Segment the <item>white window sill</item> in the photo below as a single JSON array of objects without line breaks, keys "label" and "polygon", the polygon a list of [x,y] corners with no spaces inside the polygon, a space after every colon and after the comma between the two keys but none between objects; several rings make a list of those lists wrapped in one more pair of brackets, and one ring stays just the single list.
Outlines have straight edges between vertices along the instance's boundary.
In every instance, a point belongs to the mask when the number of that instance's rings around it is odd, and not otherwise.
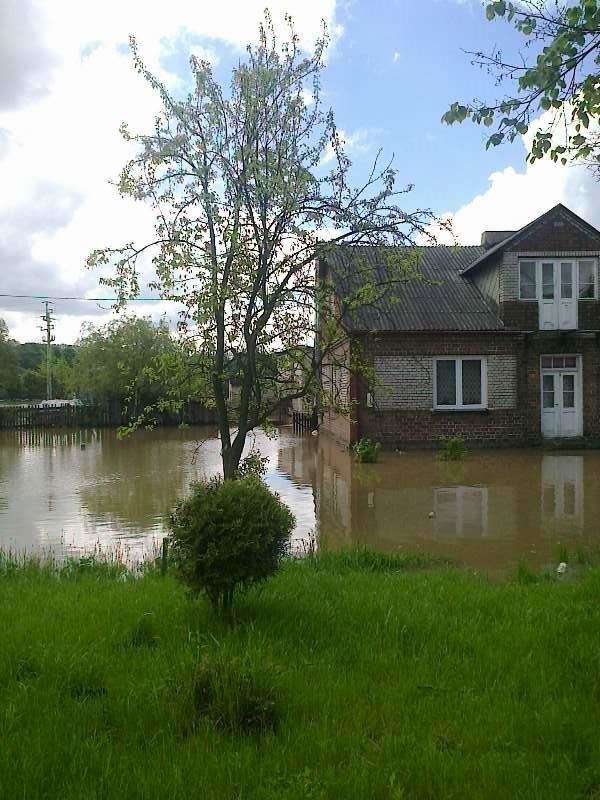
[{"label": "white window sill", "polygon": [[480,406],[438,406],[432,408],[432,412],[437,413],[443,413],[448,412],[452,413],[459,412],[471,412],[486,413],[490,410],[488,407]]}]

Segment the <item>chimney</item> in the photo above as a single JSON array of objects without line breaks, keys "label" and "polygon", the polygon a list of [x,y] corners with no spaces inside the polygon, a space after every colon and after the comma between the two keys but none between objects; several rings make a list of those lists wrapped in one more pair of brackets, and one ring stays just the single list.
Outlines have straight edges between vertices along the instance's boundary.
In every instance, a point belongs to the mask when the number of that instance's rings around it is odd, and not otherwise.
[{"label": "chimney", "polygon": [[481,238],[481,245],[486,249],[490,249],[511,236],[516,232],[514,231],[483,231]]}]

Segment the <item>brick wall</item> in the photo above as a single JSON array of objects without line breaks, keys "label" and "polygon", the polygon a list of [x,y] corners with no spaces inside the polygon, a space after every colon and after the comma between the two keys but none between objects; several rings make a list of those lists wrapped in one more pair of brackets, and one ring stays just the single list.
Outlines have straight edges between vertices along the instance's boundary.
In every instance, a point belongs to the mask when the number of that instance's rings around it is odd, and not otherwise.
[{"label": "brick wall", "polygon": [[373,394],[376,406],[383,410],[396,409],[419,410],[431,410],[433,403],[433,359],[428,356],[379,354],[375,351],[374,358],[374,370],[378,383],[374,388]]},{"label": "brick wall", "polygon": [[[376,407],[382,410],[402,409],[407,410],[430,410],[434,407],[433,385],[434,355],[382,355],[374,353],[374,366],[375,376],[378,382],[373,393]],[[490,409],[517,407],[517,360],[515,354],[486,354],[487,370],[488,404]],[[461,342],[458,346],[462,351],[465,342]],[[455,355],[462,355],[462,352],[456,352]]]},{"label": "brick wall", "polygon": [[537,301],[504,301],[500,307],[500,316],[507,328],[520,331],[534,331],[539,329],[539,306]]},{"label": "brick wall", "polygon": [[[379,384],[374,391],[375,408],[369,410],[365,405],[367,386],[360,382],[357,395],[359,401],[358,418],[359,435],[377,439],[389,447],[431,444],[443,436],[463,435],[469,442],[481,444],[516,444],[522,440],[524,427],[523,415],[519,408],[519,353],[522,348],[522,337],[495,333],[441,334],[416,333],[412,334],[392,334],[366,338],[361,345],[371,359]],[[488,411],[433,411],[433,368],[435,356],[476,355],[485,357],[487,364]]]},{"label": "brick wall", "polygon": [[[584,436],[594,438],[600,437],[600,347],[595,337],[562,332],[535,332],[527,335],[491,334],[392,334],[366,339],[363,346],[383,384],[374,391],[376,405],[372,409],[365,406],[367,387],[363,381],[358,382],[356,397],[359,402],[357,435],[380,440],[387,447],[430,446],[444,436],[462,435],[472,446],[528,445],[541,440],[540,355],[567,353],[581,355],[583,368],[583,402]],[[488,368],[488,409],[483,411],[433,411],[433,357],[445,355],[481,355],[486,357]]]},{"label": "brick wall", "polygon": [[527,337],[525,342],[524,359],[526,370],[522,386],[522,398],[520,402],[526,414],[526,427],[529,435],[534,438],[540,436],[541,392],[541,379],[540,360],[542,355],[557,355],[561,354],[580,355],[582,364],[583,402],[583,436],[595,439],[600,438],[600,347],[596,338],[572,333],[557,334],[546,332],[540,332]]},{"label": "brick wall", "polygon": [[518,379],[517,358],[516,354],[508,354],[498,355],[493,354],[486,357],[487,364],[488,406],[490,410],[503,409],[516,409],[518,401]]},{"label": "brick wall", "polygon": [[322,394],[322,413],[320,428],[342,444],[349,444],[357,438],[356,433],[357,426],[355,404],[355,379],[348,368],[351,355],[351,346],[349,342],[344,342],[324,359],[321,376]]}]

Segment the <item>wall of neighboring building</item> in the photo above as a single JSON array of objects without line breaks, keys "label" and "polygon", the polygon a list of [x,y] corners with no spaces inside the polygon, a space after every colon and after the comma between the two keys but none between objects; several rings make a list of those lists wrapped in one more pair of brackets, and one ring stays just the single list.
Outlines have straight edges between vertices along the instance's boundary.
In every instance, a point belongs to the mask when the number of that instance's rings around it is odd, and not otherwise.
[{"label": "wall of neighboring building", "polygon": [[331,354],[324,358],[321,374],[322,397],[320,429],[330,435],[342,444],[349,444],[356,440],[356,413],[354,387],[355,381],[349,369],[350,361],[350,342],[346,341],[338,346]]}]

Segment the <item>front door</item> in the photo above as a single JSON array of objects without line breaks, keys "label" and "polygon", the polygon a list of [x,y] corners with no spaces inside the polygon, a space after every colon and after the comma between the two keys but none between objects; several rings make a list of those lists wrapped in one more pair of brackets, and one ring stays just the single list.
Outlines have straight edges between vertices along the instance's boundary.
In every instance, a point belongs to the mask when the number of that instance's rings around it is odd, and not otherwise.
[{"label": "front door", "polygon": [[577,311],[578,301],[577,272],[574,261],[542,261],[540,267],[541,271],[540,280],[541,289],[540,306],[540,329],[575,329],[577,325]]},{"label": "front door", "polygon": [[542,435],[549,438],[572,437],[582,436],[581,376],[578,356],[543,356],[542,361],[542,396],[541,401]]}]

